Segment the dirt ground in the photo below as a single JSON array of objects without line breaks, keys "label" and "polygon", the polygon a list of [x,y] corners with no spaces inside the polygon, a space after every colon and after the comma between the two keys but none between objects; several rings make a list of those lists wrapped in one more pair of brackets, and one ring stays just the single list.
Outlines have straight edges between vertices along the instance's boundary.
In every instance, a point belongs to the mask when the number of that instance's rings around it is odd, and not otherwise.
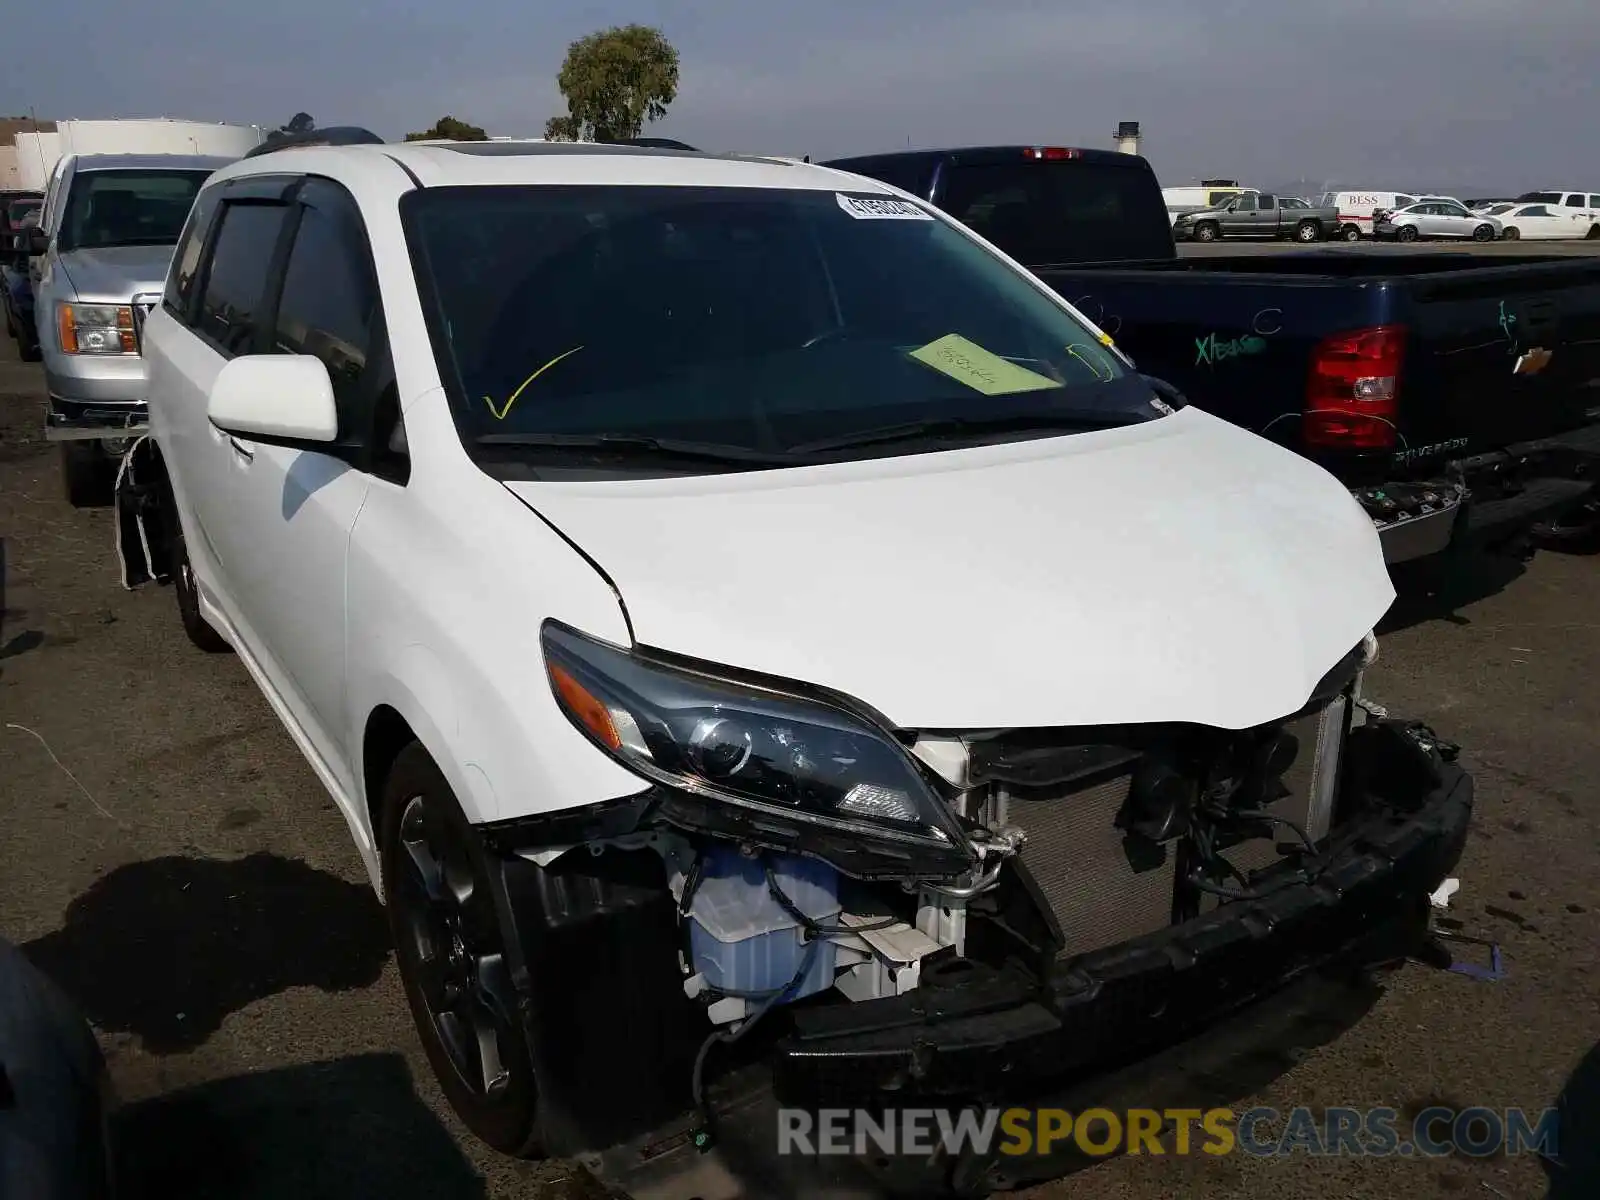
[{"label": "dirt ground", "polygon": [[[467,1200],[590,1195],[591,1185],[568,1164],[508,1162],[472,1143],[447,1113],[413,1036],[382,919],[341,819],[233,657],[195,652],[182,636],[170,588],[123,592],[118,582],[109,511],[67,507],[55,451],[41,441],[42,374],[0,347],[0,532],[4,548],[0,670],[0,930],[52,974],[94,1020],[124,1106],[118,1120],[131,1194],[173,1200],[220,1197],[272,1200]],[[1496,983],[1411,965],[1309,1051],[1263,1053],[1259,1072],[1220,1082],[1234,1108],[1388,1104],[1411,1114],[1430,1104],[1546,1107],[1566,1085],[1600,1107],[1600,817],[1593,793],[1600,774],[1600,559],[1543,555],[1524,566],[1488,560],[1470,564],[1448,603],[1404,599],[1391,616],[1374,676],[1376,698],[1459,742],[1478,783],[1478,807],[1455,904],[1462,931],[1499,942],[1508,976]],[[1547,1176],[1533,1157],[1261,1160],[1240,1156],[1113,1159],[1030,1194],[1042,1197],[1528,1197],[1545,1194]]]}]

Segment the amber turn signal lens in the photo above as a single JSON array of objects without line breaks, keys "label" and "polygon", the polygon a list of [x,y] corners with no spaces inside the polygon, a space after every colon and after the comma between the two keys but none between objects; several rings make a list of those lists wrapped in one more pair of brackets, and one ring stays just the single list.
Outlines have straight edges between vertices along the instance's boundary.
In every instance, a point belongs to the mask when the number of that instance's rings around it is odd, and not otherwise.
[{"label": "amber turn signal lens", "polygon": [[558,698],[577,721],[608,749],[614,751],[621,750],[622,742],[606,706],[563,668],[554,664],[548,664],[548,671]]}]

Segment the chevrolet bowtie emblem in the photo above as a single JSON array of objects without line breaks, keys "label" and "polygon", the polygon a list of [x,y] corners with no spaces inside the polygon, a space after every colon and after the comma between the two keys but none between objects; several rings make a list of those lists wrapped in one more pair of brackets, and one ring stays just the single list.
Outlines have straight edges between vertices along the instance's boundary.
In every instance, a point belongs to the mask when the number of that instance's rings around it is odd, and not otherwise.
[{"label": "chevrolet bowtie emblem", "polygon": [[1553,357],[1553,352],[1541,347],[1536,347],[1528,350],[1519,355],[1513,367],[1513,374],[1518,375],[1533,375],[1542,371],[1549,363]]}]

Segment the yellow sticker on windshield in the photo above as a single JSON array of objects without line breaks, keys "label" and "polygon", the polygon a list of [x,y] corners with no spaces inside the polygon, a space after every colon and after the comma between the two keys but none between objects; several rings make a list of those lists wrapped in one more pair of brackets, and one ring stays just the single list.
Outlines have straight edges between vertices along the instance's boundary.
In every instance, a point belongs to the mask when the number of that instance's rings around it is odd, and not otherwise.
[{"label": "yellow sticker on windshield", "polygon": [[910,352],[910,357],[987,395],[996,396],[1061,387],[1060,383],[1043,375],[1019,366],[987,350],[961,335],[952,333]]}]

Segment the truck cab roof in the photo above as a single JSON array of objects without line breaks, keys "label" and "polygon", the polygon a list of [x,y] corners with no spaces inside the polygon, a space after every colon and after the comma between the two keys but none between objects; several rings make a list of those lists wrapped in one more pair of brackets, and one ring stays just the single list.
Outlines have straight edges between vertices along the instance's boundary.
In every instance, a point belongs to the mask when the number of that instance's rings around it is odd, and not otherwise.
[{"label": "truck cab roof", "polygon": [[1165,200],[1149,162],[1141,156],[1114,151],[1052,145],[1010,144],[907,151],[830,160],[822,165],[875,178],[932,203],[964,223],[1011,256],[1029,265],[1138,260],[1170,260],[1176,256]]},{"label": "truck cab roof", "polygon": [[74,172],[79,173],[92,170],[172,170],[195,169],[217,170],[235,161],[228,157],[187,154],[71,154],[67,158]]}]

